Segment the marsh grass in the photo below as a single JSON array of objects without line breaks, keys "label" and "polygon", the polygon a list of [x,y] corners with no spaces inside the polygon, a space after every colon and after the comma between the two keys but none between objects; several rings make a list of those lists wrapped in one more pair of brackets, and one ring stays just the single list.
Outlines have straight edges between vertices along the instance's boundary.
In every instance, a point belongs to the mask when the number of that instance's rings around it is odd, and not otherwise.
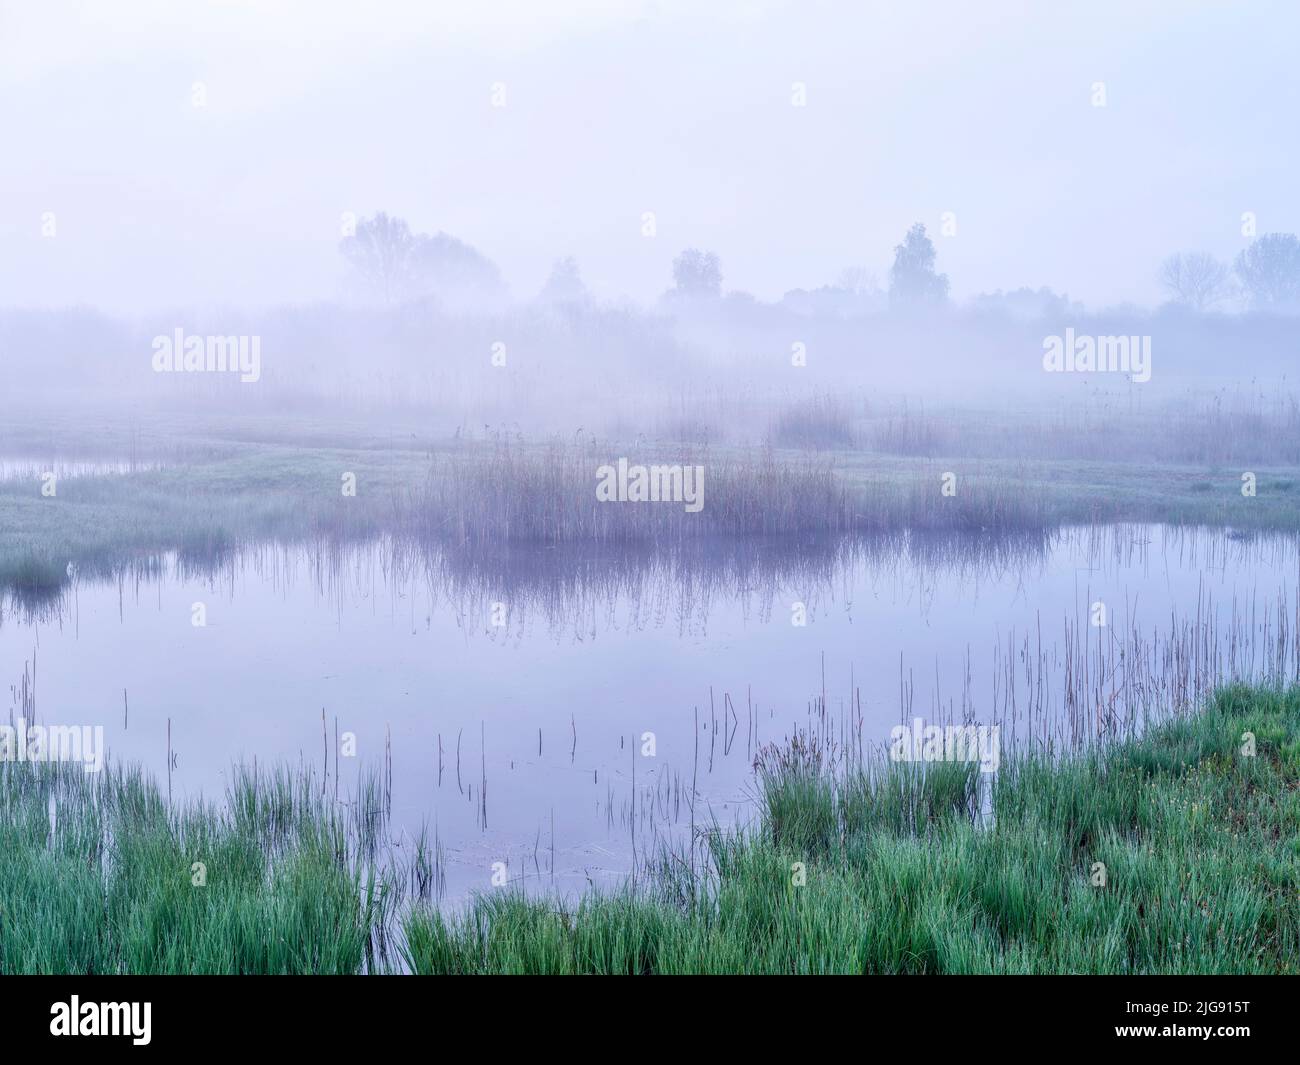
[{"label": "marsh grass", "polygon": [[[251,543],[361,542],[383,537],[432,538],[461,550],[535,545],[648,550],[671,556],[689,542],[782,539],[795,546],[813,538],[958,533],[994,537],[1049,531],[1065,523],[1142,522],[1294,530],[1300,517],[1300,446],[1294,405],[1227,405],[1132,413],[1107,406],[1047,413],[878,409],[837,397],[818,397],[745,413],[765,442],[749,447],[701,443],[726,437],[697,427],[676,445],[634,437],[596,440],[585,433],[530,441],[500,430],[431,439],[411,431],[380,433],[346,425],[242,423],[200,436],[171,448],[156,430],[134,471],[60,480],[57,497],[44,498],[35,479],[0,480],[0,590],[38,596],[58,591],[70,562],[82,576],[115,578],[127,564],[173,552],[202,568]],[[705,469],[705,509],[689,515],[677,504],[597,504],[596,469],[622,455],[634,462],[702,465]],[[1258,495],[1246,501],[1241,494],[1241,470],[1258,474]],[[104,439],[136,456],[135,443],[105,430]],[[342,495],[339,478],[355,475],[357,496]],[[955,476],[955,493],[941,492],[947,473]]]},{"label": "marsh grass", "polygon": [[[759,758],[762,820],[746,831],[704,833],[709,860],[694,871],[681,857],[661,854],[647,868],[655,874],[635,891],[587,895],[573,907],[505,892],[482,897],[461,915],[419,908],[405,919],[407,964],[416,972],[633,973],[1297,973],[1300,962],[1300,690],[1233,687],[1221,691],[1203,712],[1153,728],[1143,737],[1061,760],[1031,754],[1008,761],[989,786],[988,809],[980,815],[974,772],[965,766],[864,766],[833,772],[834,759],[804,740]],[[1239,753],[1246,731],[1257,739],[1254,758]],[[796,885],[796,862],[804,864],[806,883]]]},{"label": "marsh grass", "polygon": [[814,450],[852,449],[858,441],[853,418],[847,406],[832,396],[816,396],[783,406],[774,417],[769,433],[769,440],[776,447]]},{"label": "marsh grass", "polygon": [[[803,545],[852,535],[994,528],[1046,528],[1040,506],[1007,485],[991,496],[987,484],[951,500],[939,497],[937,471],[867,483],[845,477],[830,455],[714,450],[689,444],[675,449],[587,442],[524,443],[502,435],[487,443],[455,445],[431,454],[252,448],[227,462],[70,480],[60,485],[58,497],[46,499],[29,483],[0,482],[0,589],[51,593],[66,585],[69,562],[84,577],[115,578],[127,567],[172,552],[195,573],[214,570],[241,548],[257,542],[352,544],[384,537],[436,543],[467,553],[529,547],[634,550],[668,557],[707,543]],[[689,514],[681,502],[602,503],[596,499],[597,469],[625,454],[632,462],[703,466],[703,509]],[[356,475],[357,495],[349,498],[340,491],[340,470]]]},{"label": "marsh grass", "polygon": [[992,459],[1070,459],[1082,461],[1233,467],[1243,463],[1293,467],[1300,463],[1300,400],[1294,394],[1229,394],[1197,395],[1145,406],[1122,394],[1102,393],[1090,401],[1022,409],[938,408],[903,402],[877,409],[864,425],[861,436],[865,447],[883,454],[931,458],[946,456]]},{"label": "marsh grass", "polygon": [[[836,750],[806,736],[761,750],[755,764],[760,817],[746,829],[704,828],[699,859],[663,846],[651,853],[636,881],[618,892],[590,892],[574,902],[505,890],[482,894],[458,911],[439,911],[442,846],[422,831],[405,863],[370,860],[383,851],[386,809],[378,775],[346,802],[334,802],[309,770],[239,768],[223,804],[168,803],[150,777],[114,765],[92,776],[78,766],[0,763],[0,973],[330,973],[405,969],[419,973],[819,973],[1296,973],[1300,966],[1300,691],[1238,686],[1222,690],[1201,712],[1150,729],[1144,736],[1063,758],[1031,751],[1007,760],[992,780],[961,764],[905,765]],[[1246,733],[1254,737],[1255,756],[1241,753]],[[205,865],[206,884],[194,884],[196,861]]]},{"label": "marsh grass", "polygon": [[411,511],[418,534],[462,546],[516,544],[552,546],[579,543],[610,546],[652,545],[667,553],[684,543],[731,538],[805,539],[867,534],[973,531],[994,535],[1046,530],[1052,521],[1040,494],[1022,491],[1013,480],[973,478],[948,495],[941,491],[945,470],[928,467],[909,476],[862,485],[844,476],[831,457],[764,450],[755,455],[687,449],[670,452],[650,450],[628,458],[635,463],[692,465],[703,468],[704,504],[699,513],[688,513],[680,503],[599,502],[596,497],[597,469],[620,455],[609,447],[555,443],[541,449],[501,440],[487,453],[465,454],[434,468],[422,490],[413,494]]},{"label": "marsh grass", "polygon": [[[222,807],[199,802],[169,805],[155,783],[138,771],[109,766],[99,774],[86,774],[79,764],[33,764],[0,762],[0,973],[349,973],[377,964],[389,900],[385,878],[358,856],[358,842],[307,772],[238,770]],[[201,863],[207,882],[196,886],[197,863]]]},{"label": "marsh grass", "polygon": [[[655,544],[660,547],[704,537],[832,535],[851,531],[853,521],[849,502],[829,463],[809,458],[782,462],[769,450],[752,459],[689,448],[667,453],[650,450],[630,456],[607,445],[572,445],[555,442],[539,449],[501,440],[488,453],[466,454],[435,468],[413,502],[413,512],[423,534],[470,546],[480,542],[551,545],[580,542],[596,545]],[[645,502],[600,502],[596,494],[599,467],[612,464],[626,456],[632,464],[694,466],[703,468],[703,506],[695,513],[688,512],[681,501]]]}]

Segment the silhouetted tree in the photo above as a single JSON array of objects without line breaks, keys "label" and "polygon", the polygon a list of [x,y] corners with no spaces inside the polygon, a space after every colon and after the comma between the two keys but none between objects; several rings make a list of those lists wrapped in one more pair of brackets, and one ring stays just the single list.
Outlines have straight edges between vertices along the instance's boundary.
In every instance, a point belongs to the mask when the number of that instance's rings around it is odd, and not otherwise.
[{"label": "silhouetted tree", "polygon": [[572,256],[555,261],[548,277],[539,295],[539,299],[545,302],[560,304],[581,304],[586,302],[588,297],[587,291],[582,281],[576,260]]},{"label": "silhouetted tree", "polygon": [[364,281],[373,287],[387,305],[406,294],[411,274],[411,255],[417,241],[404,220],[379,212],[372,218],[359,221],[354,235],[344,238],[340,245],[340,251]]},{"label": "silhouetted tree", "polygon": [[949,286],[948,277],[935,271],[936,252],[923,224],[917,222],[909,230],[903,242],[895,248],[895,259],[890,271],[890,288],[889,293],[891,305],[898,308],[920,308],[941,306],[947,302]]},{"label": "silhouetted tree", "polygon": [[693,298],[715,298],[721,295],[722,276],[718,256],[714,253],[691,248],[684,251],[673,260],[673,271],[675,294]]},{"label": "silhouetted tree", "polygon": [[1208,311],[1232,294],[1228,267],[1212,255],[1201,252],[1189,252],[1170,255],[1162,264],[1160,278],[1162,285],[1170,294],[1174,301],[1198,312]]},{"label": "silhouetted tree", "polygon": [[440,232],[432,236],[417,235],[410,257],[412,291],[416,295],[433,294],[451,298],[493,294],[503,289],[503,283],[497,266],[473,247],[446,233]]},{"label": "silhouetted tree", "polygon": [[355,235],[345,238],[340,245],[340,250],[362,279],[389,305],[410,297],[432,294],[448,297],[495,293],[503,287],[498,268],[474,248],[442,231],[432,236],[412,233],[408,224],[402,219],[380,212],[371,218],[361,220],[357,225]]},{"label": "silhouetted tree", "polygon": [[1300,307],[1300,242],[1294,234],[1273,233],[1261,236],[1236,256],[1234,267],[1253,309],[1291,309]]}]

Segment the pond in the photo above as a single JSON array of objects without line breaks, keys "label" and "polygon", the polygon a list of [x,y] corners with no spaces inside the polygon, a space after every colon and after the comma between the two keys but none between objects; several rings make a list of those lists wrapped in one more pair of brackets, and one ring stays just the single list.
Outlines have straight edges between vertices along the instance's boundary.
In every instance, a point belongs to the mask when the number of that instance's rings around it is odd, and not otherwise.
[{"label": "pond", "polygon": [[423,829],[437,842],[448,904],[499,876],[571,894],[619,882],[659,838],[681,838],[692,826],[743,822],[753,810],[753,759],[760,746],[807,729],[844,752],[879,747],[899,720],[1001,722],[1006,742],[1080,743],[1140,726],[1145,714],[1197,698],[1224,677],[1295,677],[1300,654],[1296,620],[1300,556],[1293,536],[1246,537],[1152,526],[1079,527],[1021,541],[895,539],[855,544],[766,545],[643,558],[536,550],[479,559],[389,542],[357,545],[261,545],[213,561],[173,555],[125,568],[113,579],[78,577],[62,596],[35,604],[8,599],[0,618],[0,663],[11,686],[8,718],[102,727],[113,761],[141,762],[177,795],[220,798],[235,762],[312,766],[326,792],[348,803],[369,776],[384,795],[393,846],[409,849]]}]

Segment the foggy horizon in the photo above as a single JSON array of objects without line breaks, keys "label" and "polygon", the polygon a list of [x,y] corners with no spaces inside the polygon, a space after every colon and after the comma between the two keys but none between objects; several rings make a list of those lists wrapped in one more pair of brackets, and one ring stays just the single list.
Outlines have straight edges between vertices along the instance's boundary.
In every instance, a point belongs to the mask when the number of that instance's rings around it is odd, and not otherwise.
[{"label": "foggy horizon", "polygon": [[[512,302],[532,300],[557,259],[574,256],[594,299],[648,305],[670,287],[673,257],[693,246],[719,255],[725,287],[773,303],[789,290],[821,288],[855,268],[885,286],[893,249],[914,222],[926,224],[958,304],[987,292],[1046,287],[1090,308],[1161,304],[1160,261],[1176,251],[1205,251],[1229,262],[1247,244],[1242,215],[1253,214],[1259,234],[1300,230],[1290,186],[1298,149],[1272,118],[1300,104],[1300,75],[1286,57],[1300,14],[1287,4],[1048,7],[1006,2],[970,10],[939,5],[721,4],[702,14],[685,4],[562,5],[545,16],[531,4],[393,5],[214,3],[26,6],[0,3],[0,115],[12,145],[0,183],[0,305],[152,313],[170,308],[257,307],[336,300],[347,292],[347,268],[338,250],[342,217],[388,212],[421,232],[450,234],[498,264]],[[644,213],[655,214],[656,235],[642,236]],[[56,218],[57,238],[42,234],[47,213]]]}]

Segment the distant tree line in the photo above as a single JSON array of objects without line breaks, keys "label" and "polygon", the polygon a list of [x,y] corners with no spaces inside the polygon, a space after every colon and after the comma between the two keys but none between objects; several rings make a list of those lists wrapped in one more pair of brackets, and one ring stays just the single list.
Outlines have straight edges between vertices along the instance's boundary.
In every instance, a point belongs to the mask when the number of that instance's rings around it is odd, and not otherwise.
[{"label": "distant tree line", "polygon": [[1293,234],[1273,233],[1260,236],[1236,256],[1231,268],[1210,254],[1202,252],[1184,252],[1171,255],[1163,262],[1160,273],[1161,283],[1174,302],[1199,312],[1214,310],[1230,300],[1240,297],[1250,309],[1260,311],[1283,311],[1300,310],[1300,240]]},{"label": "distant tree line", "polygon": [[[894,261],[890,271],[888,299],[891,308],[901,311],[918,311],[941,307],[949,301],[949,279],[936,270],[937,254],[923,224],[917,223],[910,228],[903,240],[894,250]],[[715,253],[688,248],[673,261],[674,288],[667,294],[671,299],[692,301],[719,298],[722,293],[722,274],[719,259]],[[838,283],[811,294],[800,292],[811,306],[827,303],[836,297],[860,300],[873,294],[874,280],[862,269],[850,269],[843,273]],[[818,293],[826,298],[817,300]]]},{"label": "distant tree line", "polygon": [[[501,295],[505,289],[497,266],[472,247],[445,233],[427,235],[413,232],[406,221],[382,212],[358,222],[340,246],[358,281],[386,305],[430,295],[463,301],[467,297]],[[1159,269],[1159,281],[1174,303],[1202,313],[1217,310],[1235,299],[1255,311],[1300,311],[1300,239],[1291,233],[1261,235],[1237,255],[1231,266],[1205,252],[1179,252],[1166,258]],[[948,275],[938,272],[936,249],[923,224],[915,223],[896,247],[885,294],[878,291],[871,276],[860,270],[845,271],[837,283],[811,292],[796,290],[786,294],[786,302],[805,310],[874,306],[877,301],[900,313],[930,312],[948,305],[950,288]],[[687,247],[672,262],[673,286],[664,296],[671,304],[697,306],[723,298],[723,274],[717,253]],[[557,259],[538,297],[541,302],[561,306],[585,306],[591,301],[574,258]],[[975,296],[974,308],[1030,312],[1034,306],[1068,306],[1068,299],[1045,289],[1021,289],[1014,293]],[[731,298],[753,299],[736,293]]]}]

